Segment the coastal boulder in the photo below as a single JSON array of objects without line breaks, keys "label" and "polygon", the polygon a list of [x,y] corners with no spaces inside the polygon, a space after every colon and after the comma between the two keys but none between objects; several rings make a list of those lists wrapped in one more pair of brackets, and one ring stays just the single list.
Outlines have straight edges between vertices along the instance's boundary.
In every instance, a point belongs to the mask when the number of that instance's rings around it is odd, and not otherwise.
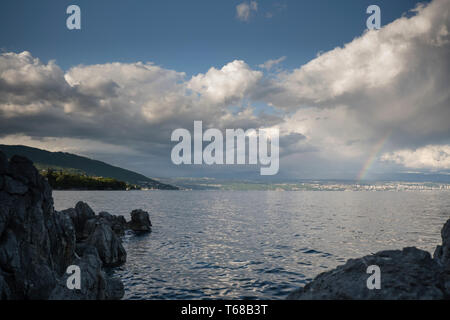
[{"label": "coastal boulder", "polygon": [[[425,300],[450,299],[450,220],[448,220],[441,231],[442,239],[442,244],[436,248],[433,259],[429,252],[412,247],[399,250],[382,251],[359,259],[351,259],[345,264],[330,271],[319,274],[312,282],[290,294],[287,299],[309,300],[334,299],[381,299],[412,300],[421,299]],[[381,289],[370,290],[367,285],[367,281],[370,276],[367,272],[368,266],[379,266],[381,274]]]},{"label": "coastal boulder", "polygon": [[102,262],[96,248],[91,246],[86,246],[82,256],[77,258],[73,263],[80,267],[81,275],[81,282],[80,289],[71,290],[67,288],[66,283],[69,275],[65,274],[60,280],[50,295],[49,300],[116,300],[122,298],[124,294],[124,288],[122,282],[119,280],[108,277],[102,269]]},{"label": "coastal boulder", "polygon": [[7,169],[9,164],[8,165],[8,160],[5,154],[1,152],[0,153],[0,175],[6,173]]},{"label": "coastal boulder", "polygon": [[[392,299],[400,300],[419,299],[429,300],[444,299],[446,294],[442,287],[443,279],[442,270],[428,252],[413,247],[399,250],[384,251],[357,259],[349,259],[346,264],[335,269],[318,275],[311,283],[289,295],[287,299],[310,300],[331,300],[360,299],[364,300],[373,299],[377,300]],[[379,266],[381,273],[381,290],[370,290],[367,286],[367,279],[371,276],[367,273],[367,267],[373,265]]]},{"label": "coastal boulder", "polygon": [[84,238],[84,232],[83,232],[86,222],[90,219],[95,217],[94,211],[90,208],[88,204],[80,201],[76,204],[75,208],[71,208],[61,211],[70,217],[75,227],[76,235],[78,241]]},{"label": "coastal boulder", "polygon": [[94,229],[92,233],[86,241],[86,244],[90,245],[96,248],[98,252],[99,256],[105,267],[115,267],[120,265],[126,262],[126,252],[121,243],[120,239],[116,235],[108,224],[100,222],[103,220],[99,220],[95,225]]},{"label": "coastal boulder", "polygon": [[127,222],[123,216],[116,216],[112,215],[107,212],[101,212],[96,216],[87,220],[84,226],[81,239],[87,239],[94,231],[97,224],[106,224],[110,226],[110,227],[118,237],[124,236],[127,228]]},{"label": "coastal boulder", "polygon": [[99,217],[103,218],[110,226],[112,230],[117,234],[115,235],[121,236],[125,235],[125,231],[127,227],[127,223],[124,217],[120,215],[120,216],[111,215],[110,213],[104,211],[99,213]]},{"label": "coastal boulder", "polygon": [[[74,222],[81,225],[81,220],[86,220],[93,214],[88,207],[82,204],[67,212],[58,212],[54,210],[53,204],[52,191],[46,179],[41,176],[29,160],[23,157],[13,156],[8,163],[4,154],[0,151],[0,179],[1,183],[0,196],[0,299],[40,300],[69,297],[76,299],[97,298],[95,299],[121,298],[120,281],[113,279],[102,270],[103,263],[96,248],[85,250],[83,255],[76,255],[77,229]],[[65,281],[67,266],[79,263],[87,280],[85,288],[77,295],[64,294],[58,295],[57,291],[66,288]]]},{"label": "coastal boulder", "polygon": [[150,220],[149,215],[147,212],[140,209],[136,209],[138,210],[134,210],[130,213],[131,219],[130,223],[129,221],[128,223],[128,227],[132,230],[136,232],[149,232],[151,231],[151,227],[152,225]]},{"label": "coastal boulder", "polygon": [[450,220],[446,222],[446,223],[441,231],[442,243],[442,245],[438,246],[437,247],[434,254],[434,257],[436,260],[445,270],[450,272]]}]

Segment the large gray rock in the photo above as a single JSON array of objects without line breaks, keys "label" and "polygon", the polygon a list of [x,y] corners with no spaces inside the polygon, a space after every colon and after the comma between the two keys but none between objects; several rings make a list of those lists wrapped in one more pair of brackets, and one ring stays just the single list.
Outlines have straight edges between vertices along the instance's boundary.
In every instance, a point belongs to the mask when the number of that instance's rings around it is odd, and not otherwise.
[{"label": "large gray rock", "polygon": [[8,166],[9,165],[8,160],[5,154],[1,152],[0,153],[0,174],[4,174],[7,170]]},{"label": "large gray rock", "polygon": [[53,205],[52,191],[47,181],[41,177],[36,169],[28,159],[21,157],[13,156],[8,163],[4,154],[0,151],[0,174],[2,185],[0,192],[0,299],[46,299],[59,296],[53,293],[64,281],[65,271],[69,265],[78,263],[87,275],[87,286],[77,295],[70,296],[77,299],[86,298],[120,298],[120,286],[117,281],[108,276],[101,268],[103,264],[95,248],[84,252],[81,257],[76,254],[77,231],[73,220],[80,224],[84,220],[89,218],[93,213],[83,204],[77,205],[74,212],[61,213],[55,211]]},{"label": "large gray rock", "polygon": [[21,195],[25,194],[28,190],[28,187],[23,183],[8,176],[3,177],[4,182],[3,180],[4,185],[3,188],[7,193]]},{"label": "large gray rock", "polygon": [[[446,295],[441,286],[443,279],[440,268],[428,252],[413,248],[406,248],[402,250],[384,251],[357,259],[350,259],[346,264],[335,269],[321,274],[303,288],[291,294],[287,299],[318,300],[365,299],[437,299],[444,299]],[[372,265],[379,266],[381,273],[381,290],[369,290],[367,286],[367,279],[371,276],[367,273],[367,268]]]},{"label": "large gray rock", "polygon": [[99,256],[103,263],[104,267],[115,267],[121,265],[126,262],[126,252],[121,243],[121,242],[108,224],[100,222],[103,220],[100,220],[96,223],[93,231],[86,241],[86,244],[95,247],[98,251]]},{"label": "large gray rock", "polygon": [[[450,219],[442,230],[442,246],[437,247],[433,260],[430,253],[413,247],[400,250],[384,251],[357,259],[349,259],[347,263],[332,270],[318,275],[312,282],[290,294],[287,299],[311,300],[366,299],[411,300],[422,299],[428,300],[445,299],[450,299]],[[367,273],[367,268],[372,265],[380,267],[381,279],[381,289],[368,290],[367,279],[372,275]]]},{"label": "large gray rock", "polygon": [[85,235],[83,231],[86,223],[89,219],[96,217],[94,211],[90,208],[88,204],[80,201],[76,204],[75,208],[70,208],[63,211],[62,212],[70,217],[75,227],[76,235],[78,240],[84,239]]},{"label": "large gray rock", "polygon": [[116,234],[116,235],[121,236],[125,235],[125,231],[127,228],[127,223],[124,217],[123,216],[119,216],[111,215],[110,213],[106,212],[99,212],[99,217],[104,219],[106,222]]},{"label": "large gray rock", "polygon": [[90,300],[119,299],[123,297],[124,293],[124,288],[122,282],[117,279],[109,279],[102,268],[102,262],[96,248],[89,246],[85,248],[83,256],[74,260],[74,264],[80,267],[81,275],[81,284],[80,289],[69,290],[66,285],[69,275],[66,274],[59,280],[57,285],[50,294],[49,299],[54,300]]},{"label": "large gray rock", "polygon": [[134,210],[130,213],[131,219],[130,223],[129,221],[128,223],[128,227],[132,230],[136,232],[150,232],[152,224],[149,218],[149,214],[147,212],[140,209],[136,209],[138,210]]},{"label": "large gray rock", "polygon": [[442,241],[442,245],[438,246],[437,247],[434,254],[434,257],[436,260],[445,270],[450,272],[450,220],[448,221],[447,221],[443,228],[441,232]]}]

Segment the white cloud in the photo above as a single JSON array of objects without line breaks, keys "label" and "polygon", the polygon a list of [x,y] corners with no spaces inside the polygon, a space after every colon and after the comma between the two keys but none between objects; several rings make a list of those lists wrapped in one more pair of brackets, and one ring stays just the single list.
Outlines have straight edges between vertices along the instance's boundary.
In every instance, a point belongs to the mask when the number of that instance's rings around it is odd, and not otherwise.
[{"label": "white cloud", "polygon": [[283,56],[277,59],[272,59],[267,61],[262,64],[258,65],[259,68],[264,68],[262,69],[270,70],[275,66],[279,64],[285,60],[286,60],[286,56]]},{"label": "white cloud", "polygon": [[391,161],[409,168],[418,169],[450,169],[450,145],[430,145],[414,150],[401,150],[385,154],[380,158],[384,161]]},{"label": "white cloud", "polygon": [[[327,150],[326,155],[330,158],[340,154],[347,154],[349,158],[357,156],[364,162],[364,153],[368,158],[372,149],[386,132],[392,132],[384,147],[386,152],[404,148],[413,149],[432,144],[442,145],[447,144],[450,136],[450,92],[448,88],[450,64],[450,0],[435,0],[426,6],[419,6],[412,17],[402,17],[378,30],[368,31],[341,48],[337,48],[320,55],[303,66],[291,72],[280,73],[276,78],[270,79],[254,94],[255,98],[266,101],[274,107],[295,114],[286,118],[286,125],[291,127],[298,124],[299,132],[305,134],[318,150]],[[314,112],[322,114],[320,122],[304,115]],[[294,119],[308,118],[300,124]]]},{"label": "white cloud", "polygon": [[252,70],[243,60],[236,60],[230,63],[229,63],[219,70],[215,68],[211,68],[206,74],[200,74],[193,77],[192,78],[187,85],[188,88],[200,94],[204,97],[215,103],[229,104],[241,99],[250,91],[252,90],[261,79],[263,75],[262,72]]},{"label": "white cloud", "polygon": [[[73,67],[65,73],[53,62],[46,64],[25,52],[0,54],[0,136],[6,137],[20,134],[34,139],[53,138],[88,139],[97,141],[107,145],[132,146],[136,149],[157,152],[170,146],[170,132],[177,128],[190,128],[195,120],[202,120],[208,126],[221,128],[225,125],[233,127],[257,127],[279,121],[274,117],[260,117],[255,115],[253,108],[242,100],[263,76],[261,72],[252,70],[242,61],[236,60],[219,69],[211,68],[206,74],[199,74],[187,80],[184,73],[165,69],[150,63],[111,63]],[[240,108],[239,112],[227,110],[230,103]],[[50,144],[55,144],[55,140],[45,140]]]},{"label": "white cloud", "polygon": [[249,2],[245,2],[241,3],[236,6],[236,14],[238,19],[242,21],[249,21],[249,20],[251,16],[252,12],[257,12],[258,10],[258,5],[256,1],[251,1]]},{"label": "white cloud", "polygon": [[[292,161],[292,173],[297,168],[308,174],[307,168],[321,172],[337,168],[358,171],[387,131],[392,133],[381,151],[386,154],[383,159],[402,165],[417,168],[447,168],[450,127],[450,93],[448,89],[450,64],[450,0],[434,0],[431,4],[419,7],[413,17],[403,17],[377,31],[369,31],[344,46],[322,54],[300,68],[265,77],[263,72],[251,68],[243,60],[235,60],[219,68],[212,68],[189,79],[185,73],[166,69],[150,63],[110,63],[75,67],[64,73],[55,62],[43,63],[28,52],[0,54],[0,137],[19,135],[41,140],[50,145],[62,145],[65,140],[81,147],[83,140],[95,141],[99,149],[113,150],[112,146],[126,146],[137,150],[167,157],[171,130],[178,128],[191,128],[194,120],[201,120],[209,126],[220,128],[254,128],[279,126],[286,145],[284,149]],[[274,108],[276,115],[257,114],[251,105],[266,104]],[[240,12],[245,20],[257,9],[257,3],[244,2]],[[264,63],[260,67],[269,70],[285,59],[281,57]]]}]

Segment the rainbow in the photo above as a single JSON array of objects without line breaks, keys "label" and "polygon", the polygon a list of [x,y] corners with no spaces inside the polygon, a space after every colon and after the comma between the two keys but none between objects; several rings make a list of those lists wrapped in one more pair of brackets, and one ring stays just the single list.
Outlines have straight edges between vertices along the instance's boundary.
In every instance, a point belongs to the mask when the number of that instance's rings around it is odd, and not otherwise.
[{"label": "rainbow", "polygon": [[357,180],[360,181],[364,179],[367,173],[377,158],[378,155],[383,148],[388,139],[392,133],[392,130],[388,130],[383,136],[374,146],[371,151],[369,156],[357,176]]}]

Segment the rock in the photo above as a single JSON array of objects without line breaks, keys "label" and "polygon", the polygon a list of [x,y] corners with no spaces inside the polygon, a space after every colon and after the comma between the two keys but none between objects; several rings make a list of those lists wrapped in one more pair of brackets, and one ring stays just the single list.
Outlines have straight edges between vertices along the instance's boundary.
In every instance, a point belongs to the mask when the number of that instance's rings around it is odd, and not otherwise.
[{"label": "rock", "polygon": [[124,217],[122,216],[116,216],[112,215],[107,212],[100,212],[99,215],[102,218],[108,223],[113,231],[119,236],[123,236],[127,227],[127,223]]},{"label": "rock", "polygon": [[6,173],[7,170],[9,165],[8,160],[6,156],[3,152],[0,152],[0,174],[2,174]]},{"label": "rock", "polygon": [[130,213],[131,219],[130,223],[129,221],[128,223],[128,227],[132,230],[136,232],[149,232],[151,231],[151,227],[152,225],[149,218],[149,214],[145,211],[138,209],[139,210],[134,210]]},{"label": "rock", "polygon": [[110,227],[118,237],[125,236],[125,231],[127,227],[127,222],[123,216],[115,216],[110,214],[106,212],[100,212],[99,215],[86,221],[85,225],[83,229],[83,234],[82,238],[85,239],[89,237],[94,231],[97,224],[106,224],[110,226]]},{"label": "rock", "polygon": [[441,231],[442,243],[442,245],[437,247],[434,254],[434,257],[436,260],[445,270],[450,272],[450,220],[446,222],[446,223]]},{"label": "rock", "polygon": [[4,179],[4,190],[10,194],[14,194],[21,195],[25,194],[28,190],[27,186],[21,182],[14,179],[8,176],[6,176],[2,179]]},{"label": "rock", "polygon": [[[79,203],[74,209],[58,212],[54,210],[53,205],[52,191],[45,178],[41,177],[30,161],[26,158],[14,156],[10,161],[5,163],[6,156],[0,151],[0,177],[4,187],[0,191],[0,299],[34,299],[43,300],[51,298],[90,299],[119,299],[122,295],[120,281],[109,276],[102,269],[103,263],[96,248],[85,248],[80,255],[76,253],[77,245],[77,233],[82,230],[85,222],[95,214],[85,203]],[[99,239],[102,235],[104,239],[101,245],[111,251],[112,260],[123,261],[123,247],[117,245],[118,240],[110,235],[115,236],[108,225],[101,228],[95,229],[94,233]],[[64,279],[68,276],[65,272],[68,266],[78,263],[84,275],[84,288],[78,292],[67,292]]]},{"label": "rock", "polygon": [[95,218],[95,214],[93,210],[89,206],[89,205],[81,201],[76,204],[75,208],[67,209],[61,212],[68,215],[72,220],[75,227],[76,235],[77,239],[80,240],[84,239],[86,235],[84,231],[84,228],[87,221],[92,218]]},{"label": "rock", "polygon": [[81,282],[80,289],[70,290],[66,285],[69,275],[65,274],[59,281],[56,287],[54,288],[49,297],[50,300],[102,300],[106,299],[110,300],[120,299],[124,294],[124,290],[122,282],[120,280],[111,278],[102,270],[102,262],[97,251],[97,249],[91,246],[87,246],[84,251],[82,258],[78,258],[74,261],[74,265],[80,266],[81,276]]},{"label": "rock", "polygon": [[[441,233],[443,242],[435,251],[433,260],[430,253],[413,247],[400,250],[383,251],[361,258],[348,260],[346,264],[335,269],[318,275],[312,282],[290,294],[287,299],[309,300],[348,299],[375,299],[380,300],[385,299],[406,300],[410,299],[414,300],[421,299],[425,300],[450,299],[450,272],[449,268],[450,248],[450,219],[444,226]],[[380,267],[381,277],[381,290],[368,290],[367,285],[367,279],[372,275],[367,273],[367,268],[372,265]]]},{"label": "rock", "polygon": [[121,242],[108,224],[102,223],[101,224],[101,220],[96,223],[94,230],[86,241],[87,244],[95,247],[98,251],[99,256],[103,263],[104,267],[115,267],[120,265],[126,262],[126,252],[121,243]]},{"label": "rock", "polygon": [[25,157],[14,155],[10,160],[8,168],[8,172],[10,176],[21,181],[22,182],[31,186],[38,186],[38,183],[43,181],[42,177],[39,174],[38,170],[34,167],[32,162]]},{"label": "rock", "polygon": [[0,274],[0,300],[6,300],[11,298],[11,292],[8,285],[5,280],[3,275],[1,271]]}]

